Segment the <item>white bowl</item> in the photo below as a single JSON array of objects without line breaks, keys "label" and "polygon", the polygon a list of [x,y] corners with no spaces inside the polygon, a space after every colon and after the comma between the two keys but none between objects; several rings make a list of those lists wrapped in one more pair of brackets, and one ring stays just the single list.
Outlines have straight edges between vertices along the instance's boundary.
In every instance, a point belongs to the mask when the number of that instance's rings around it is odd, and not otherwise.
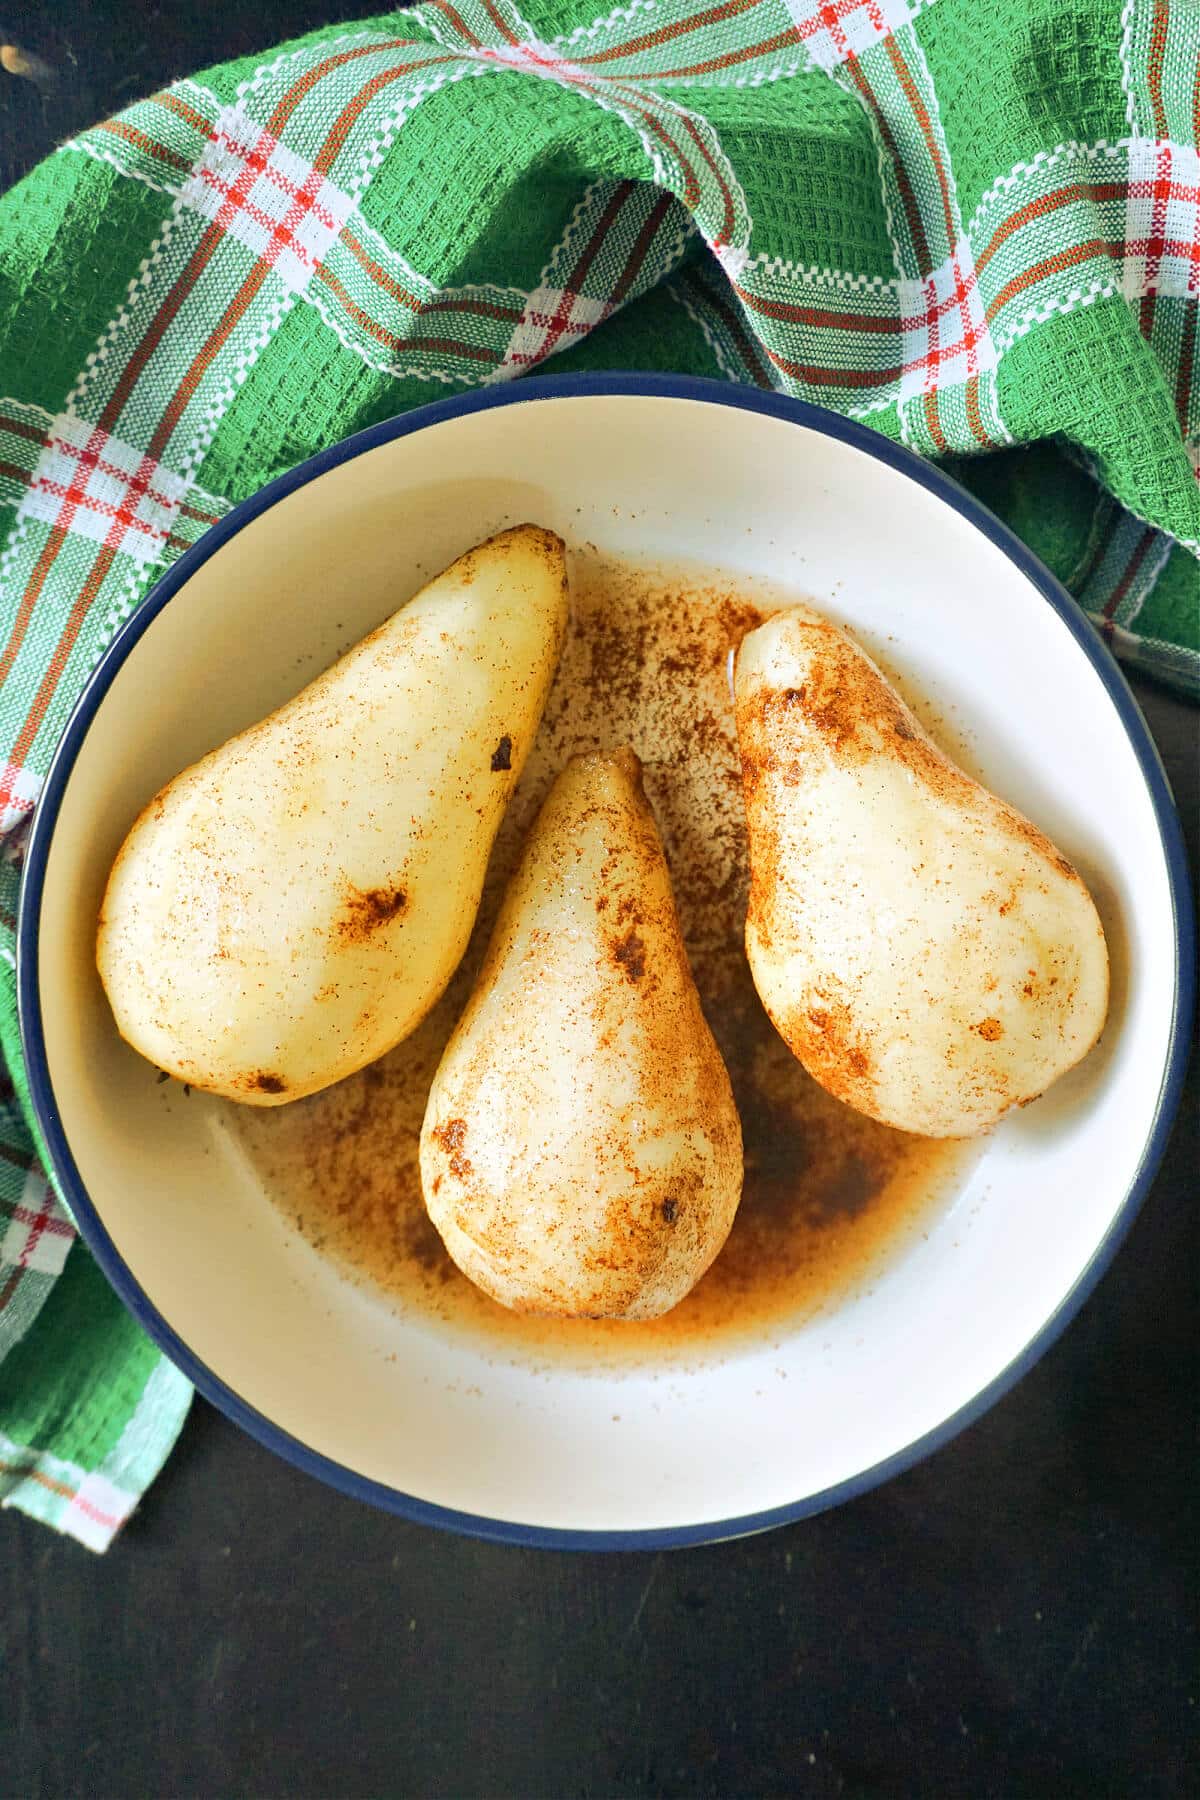
[{"label": "white bowl", "polygon": [[[527,1543],[628,1547],[707,1540],[794,1519],[868,1487],[934,1448],[991,1404],[1055,1338],[1101,1274],[1143,1195],[1164,1146],[1181,1081],[1192,972],[1185,862],[1168,788],[1141,716],[1108,653],[1057,584],[990,514],[931,467],[862,428],[800,403],[691,380],[591,377],[533,382],[432,406],[337,445],[240,506],[169,571],[102,660],[65,735],[31,833],[19,936],[21,1018],[35,1104],[61,1189],[102,1267],[130,1309],[203,1392],[264,1442],[342,1489],[422,1520]],[[614,554],[693,559],[785,582],[886,646],[912,688],[970,725],[974,760],[992,786],[1049,831],[1087,878],[1103,915],[1114,960],[1113,1011],[1101,1047],[1044,1099],[995,1131],[962,1190],[869,1288],[777,1339],[685,1365],[608,1373],[506,1357],[381,1305],[299,1241],[258,1189],[215,1151],[207,1100],[164,1107],[143,1063],[119,1041],[93,966],[94,923],[105,874],[135,812],[177,770],[294,691],[298,655],[321,659],[373,626],[434,571],[499,527],[527,517]]]}]

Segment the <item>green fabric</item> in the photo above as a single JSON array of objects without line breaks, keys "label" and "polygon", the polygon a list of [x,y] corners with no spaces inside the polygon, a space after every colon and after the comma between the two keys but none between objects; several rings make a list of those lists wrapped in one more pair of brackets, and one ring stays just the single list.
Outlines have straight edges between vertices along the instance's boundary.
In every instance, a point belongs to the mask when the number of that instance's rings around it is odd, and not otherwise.
[{"label": "green fabric", "polygon": [[163,1358],[116,1300],[82,1243],[71,1248],[51,1298],[0,1365],[0,1494],[5,1506],[14,1506],[97,1550],[105,1549],[161,1466],[177,1436],[191,1396],[186,1379]]},{"label": "green fabric", "polygon": [[[180,81],[65,145],[0,204],[0,1033],[16,1094],[0,1116],[0,1431],[24,1473],[7,1498],[48,1515],[31,1462],[60,1487],[125,1482],[120,1504],[92,1507],[107,1519],[131,1507],[179,1429],[187,1390],[138,1339],[78,1247],[62,1267],[72,1228],[34,1157],[13,1005],[13,923],[23,835],[67,714],[96,660],[164,566],[240,499],[326,444],[408,407],[537,368],[683,370],[802,396],[846,413],[946,464],[1014,527],[1070,588],[1120,656],[1200,692],[1200,385],[1197,381],[1200,185],[1196,138],[1200,11],[1192,0],[996,0],[628,0],[603,17],[549,0],[520,15],[509,0],[433,0]],[[101,1548],[105,1530],[67,1502],[56,1521]]]}]

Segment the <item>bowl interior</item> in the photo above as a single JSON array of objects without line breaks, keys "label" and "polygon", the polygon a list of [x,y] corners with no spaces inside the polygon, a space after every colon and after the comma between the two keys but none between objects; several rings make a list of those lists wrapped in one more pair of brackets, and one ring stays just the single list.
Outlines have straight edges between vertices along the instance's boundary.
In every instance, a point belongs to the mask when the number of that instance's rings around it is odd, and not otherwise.
[{"label": "bowl interior", "polygon": [[[1022,1353],[1078,1282],[1119,1215],[1145,1150],[1170,1050],[1176,937],[1166,856],[1144,775],[1106,686],[1068,627],[1014,563],[940,497],[857,447],[787,420],[695,399],[628,394],[563,394],[462,414],[377,445],[281,499],[210,555],[137,640],[100,703],[68,776],[46,862],[38,950],[41,1017],[53,1100],[82,1185],[114,1250],[155,1311],[215,1380],[301,1444],[387,1489],[491,1521],[600,1533],[699,1527],[804,1502],[900,1453],[969,1404]],[[135,813],[179,769],[277,704],[463,550],[503,526],[529,517],[613,555],[696,560],[786,585],[862,631],[951,723],[989,784],[1050,832],[1087,878],[1103,916],[1114,964],[1113,1009],[1102,1044],[1080,1069],[992,1135],[960,1192],[866,1290],[777,1338],[718,1360],[595,1372],[505,1355],[398,1313],[342,1278],[291,1231],[232,1148],[221,1103],[165,1085],[119,1040],[93,968],[94,924],[107,869]]]}]

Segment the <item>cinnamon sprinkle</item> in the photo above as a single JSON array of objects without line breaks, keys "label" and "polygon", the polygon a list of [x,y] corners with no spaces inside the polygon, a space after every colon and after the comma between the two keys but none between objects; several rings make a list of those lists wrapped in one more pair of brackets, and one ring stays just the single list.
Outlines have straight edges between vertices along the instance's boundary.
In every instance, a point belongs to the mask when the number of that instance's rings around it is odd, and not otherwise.
[{"label": "cinnamon sprinkle", "polygon": [[[589,556],[575,557],[572,628],[539,734],[498,838],[472,943],[447,994],[417,1032],[378,1063],[319,1095],[275,1110],[237,1109],[236,1128],[262,1179],[303,1234],[354,1277],[381,1289],[406,1308],[507,1351],[575,1362],[681,1361],[777,1332],[862,1284],[944,1198],[965,1161],[961,1145],[911,1138],[851,1111],[810,1080],[766,1018],[751,981],[741,942],[748,887],[740,772],[727,675],[729,652],[781,599],[765,595],[761,611],[748,587],[702,572],[662,574]],[[479,1292],[451,1265],[425,1212],[419,1191],[417,1148],[426,1094],[446,1039],[461,1011],[524,836],[554,777],[572,754],[628,742],[643,760],[645,784],[660,824],[695,980],[731,1077],[743,1127],[747,1175],[739,1215],[722,1254],[692,1295],[662,1320],[638,1324],[549,1320],[508,1313]],[[635,920],[614,920],[614,978],[639,980],[641,973]]]}]

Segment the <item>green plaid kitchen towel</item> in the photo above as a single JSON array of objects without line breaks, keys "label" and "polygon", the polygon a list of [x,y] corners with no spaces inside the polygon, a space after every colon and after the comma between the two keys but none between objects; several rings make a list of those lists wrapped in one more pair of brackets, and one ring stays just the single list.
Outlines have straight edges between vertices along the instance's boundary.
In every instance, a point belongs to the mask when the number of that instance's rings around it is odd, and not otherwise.
[{"label": "green plaid kitchen towel", "polygon": [[0,1485],[12,1503],[102,1549],[168,1454],[189,1401],[185,1381],[148,1345],[100,1280],[40,1168],[28,1124],[13,1002],[13,926],[23,833],[68,711],[100,654],[166,563],[260,484],[337,438],[421,402],[540,367],[680,369],[806,396],[946,461],[1060,574],[1121,656],[1180,685],[1200,689],[1200,387],[1196,331],[1200,276],[1200,3],[1181,0],[627,0],[600,17],[568,0],[435,0],[177,83],[64,145],[0,205],[0,1036],[16,1095],[0,1111]]}]

